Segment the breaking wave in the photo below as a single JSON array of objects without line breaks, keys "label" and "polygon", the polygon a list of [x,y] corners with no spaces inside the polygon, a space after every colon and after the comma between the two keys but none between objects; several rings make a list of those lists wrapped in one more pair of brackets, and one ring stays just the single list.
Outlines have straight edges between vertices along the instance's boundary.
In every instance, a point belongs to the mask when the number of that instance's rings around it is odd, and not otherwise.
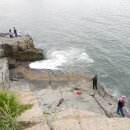
[{"label": "breaking wave", "polygon": [[29,68],[38,69],[49,69],[54,70],[59,69],[63,66],[71,64],[73,64],[80,61],[81,62],[93,63],[94,62],[92,58],[90,58],[90,57],[84,50],[75,48],[66,48],[68,49],[60,50],[52,49],[47,52],[46,57],[47,55],[47,60],[45,60],[33,62],[29,65],[31,67]]}]

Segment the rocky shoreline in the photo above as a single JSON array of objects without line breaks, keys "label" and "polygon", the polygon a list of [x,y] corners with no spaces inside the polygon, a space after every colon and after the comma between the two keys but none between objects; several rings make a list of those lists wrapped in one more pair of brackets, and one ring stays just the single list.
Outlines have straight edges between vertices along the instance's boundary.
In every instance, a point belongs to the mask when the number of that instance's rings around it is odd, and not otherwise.
[{"label": "rocky shoreline", "polygon": [[33,43],[33,39],[28,35],[24,35],[19,37],[11,38],[5,37],[1,37],[1,33],[0,35],[0,58],[5,57],[10,57],[12,59],[19,61],[33,61],[42,60],[44,59],[43,50],[35,48]]},{"label": "rocky shoreline", "polygon": [[[23,115],[18,119],[27,122],[36,122],[33,124],[40,124],[40,126],[33,128],[36,130],[41,130],[46,127],[47,128],[43,130],[51,130],[51,126],[55,130],[53,122],[54,122],[62,118],[61,117],[60,112],[64,118],[63,112],[70,111],[70,109],[74,109],[73,110],[72,114],[75,110],[79,114],[82,110],[85,111],[93,112],[101,116],[106,117],[112,118],[116,117],[117,118],[121,118],[117,113],[116,115],[117,100],[110,94],[104,89],[104,87],[99,84],[98,86],[98,90],[96,91],[92,89],[92,84],[90,76],[86,74],[78,74],[61,71],[43,70],[34,70],[29,68],[27,62],[41,60],[45,58],[41,49],[35,49],[32,38],[28,35],[27,35],[12,39],[9,39],[7,35],[2,33],[0,36],[0,89],[6,87],[13,91],[20,93],[19,95],[26,95],[26,99],[22,96],[22,100],[26,101],[26,103],[30,103],[35,100],[33,109],[26,114]],[[81,91],[81,95],[76,94],[77,89]],[[129,112],[125,111],[127,117],[130,117]],[[35,112],[33,111],[40,111],[40,113],[30,114]],[[27,114],[30,113],[29,117],[26,119]],[[37,120],[36,116],[40,119],[38,123]],[[71,128],[67,130],[72,130]],[[42,128],[38,127],[42,126]],[[33,129],[26,129],[31,130]],[[44,124],[43,122],[44,119]]]}]

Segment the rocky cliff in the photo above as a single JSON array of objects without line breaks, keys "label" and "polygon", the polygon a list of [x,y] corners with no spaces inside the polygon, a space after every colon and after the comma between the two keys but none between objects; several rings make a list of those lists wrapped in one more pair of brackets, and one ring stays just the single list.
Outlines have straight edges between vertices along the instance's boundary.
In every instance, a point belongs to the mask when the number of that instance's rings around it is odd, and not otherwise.
[{"label": "rocky cliff", "polygon": [[16,59],[18,61],[35,61],[44,59],[43,53],[41,49],[36,49],[34,46],[32,38],[28,35],[24,35],[20,37],[10,38],[6,37],[6,35],[0,35],[1,36],[0,39],[0,58],[5,57],[11,57],[12,59]]}]

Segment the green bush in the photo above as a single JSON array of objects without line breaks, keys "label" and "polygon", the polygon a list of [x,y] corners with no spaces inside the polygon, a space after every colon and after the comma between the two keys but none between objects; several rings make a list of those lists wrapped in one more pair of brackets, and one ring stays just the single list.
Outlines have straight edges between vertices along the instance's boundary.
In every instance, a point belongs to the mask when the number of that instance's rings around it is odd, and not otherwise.
[{"label": "green bush", "polygon": [[0,91],[0,130],[18,130],[19,126],[19,122],[16,121],[16,117],[27,110],[33,107],[31,106],[33,105],[21,105],[18,99],[18,97],[15,93],[8,91]]}]

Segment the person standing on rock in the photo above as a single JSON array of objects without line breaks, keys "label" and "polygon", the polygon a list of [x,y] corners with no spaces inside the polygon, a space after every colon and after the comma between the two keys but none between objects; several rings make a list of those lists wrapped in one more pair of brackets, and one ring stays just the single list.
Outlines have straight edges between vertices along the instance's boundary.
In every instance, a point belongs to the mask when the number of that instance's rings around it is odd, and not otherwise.
[{"label": "person standing on rock", "polygon": [[9,33],[10,38],[13,38],[13,34],[11,29],[10,28]]},{"label": "person standing on rock", "polygon": [[15,37],[19,36],[17,35],[17,31],[15,27],[14,26],[14,31],[13,29]]},{"label": "person standing on rock", "polygon": [[92,79],[93,83],[93,90],[96,89],[97,91],[97,81],[98,79],[96,74]]},{"label": "person standing on rock", "polygon": [[[121,113],[122,117],[124,117],[125,116],[123,111],[123,106],[125,106],[125,102],[126,102],[126,96],[121,96],[118,101],[117,114],[120,114]],[[119,112],[121,112],[119,113]]]}]

